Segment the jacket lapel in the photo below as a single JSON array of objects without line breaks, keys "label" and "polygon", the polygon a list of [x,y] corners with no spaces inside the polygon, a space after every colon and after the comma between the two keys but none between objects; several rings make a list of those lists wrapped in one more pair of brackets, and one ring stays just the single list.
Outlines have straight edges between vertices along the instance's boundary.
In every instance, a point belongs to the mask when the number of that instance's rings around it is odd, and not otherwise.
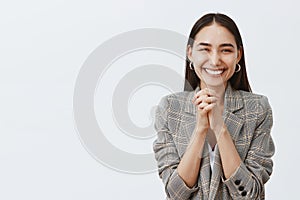
[{"label": "jacket lapel", "polygon": [[207,199],[214,200],[218,190],[220,181],[222,174],[222,168],[220,156],[219,150],[217,147],[215,150],[215,159],[213,167],[213,169],[211,177],[209,193],[209,198]]},{"label": "jacket lapel", "polygon": [[230,133],[233,140],[236,141],[242,127],[244,123],[244,116],[236,113],[243,108],[243,99],[239,91],[237,90],[232,89],[231,85],[229,83],[228,85],[225,94],[224,103],[224,107],[223,118],[229,132]]},{"label": "jacket lapel", "polygon": [[184,107],[184,111],[187,113],[189,113],[193,115],[196,115],[196,108],[194,104],[193,105],[192,100],[195,94],[199,91],[200,91],[200,88],[198,87],[193,91],[189,92],[189,94],[187,96],[187,101],[185,103]]},{"label": "jacket lapel", "polygon": [[196,114],[197,112],[196,107],[192,102],[192,100],[194,96],[194,94],[200,90],[198,86],[195,90],[196,91],[189,92],[186,98],[186,101],[184,101],[184,110],[185,114],[187,114],[190,119],[188,125],[186,123],[186,126],[188,126],[188,129],[189,130],[185,131],[187,137],[187,141],[190,141],[190,139],[193,133],[194,127],[195,129],[196,121]]},{"label": "jacket lapel", "polygon": [[210,166],[210,162],[208,146],[207,141],[205,141],[203,149],[201,164],[199,175],[198,184],[198,186],[200,186],[203,198],[204,199],[208,199],[210,190],[211,171]]}]

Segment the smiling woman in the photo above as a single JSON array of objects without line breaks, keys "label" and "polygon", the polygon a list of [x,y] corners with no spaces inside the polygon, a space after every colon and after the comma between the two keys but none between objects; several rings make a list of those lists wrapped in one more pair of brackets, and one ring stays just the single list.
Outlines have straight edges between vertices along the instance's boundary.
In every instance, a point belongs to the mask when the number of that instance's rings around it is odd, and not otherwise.
[{"label": "smiling woman", "polygon": [[192,29],[187,46],[186,73],[185,91],[163,97],[156,111],[155,128],[157,132],[157,138],[154,142],[153,147],[159,170],[159,174],[165,185],[166,194],[169,199],[261,199],[265,199],[264,184],[269,180],[273,167],[272,157],[275,149],[270,133],[273,121],[271,108],[265,96],[252,93],[247,77],[242,39],[236,25],[232,19],[222,14],[207,14],[198,20]]},{"label": "smiling woman", "polygon": [[203,79],[201,88],[204,88],[206,84],[216,87],[223,85],[226,87],[227,82],[232,76],[234,74],[235,68],[241,58],[242,52],[241,48],[238,48],[233,35],[232,35],[228,29],[222,26],[215,22],[212,25],[204,27],[202,30],[197,33],[195,37],[196,45],[188,45],[188,57],[192,66],[192,62],[194,65],[196,74],[202,81]]}]

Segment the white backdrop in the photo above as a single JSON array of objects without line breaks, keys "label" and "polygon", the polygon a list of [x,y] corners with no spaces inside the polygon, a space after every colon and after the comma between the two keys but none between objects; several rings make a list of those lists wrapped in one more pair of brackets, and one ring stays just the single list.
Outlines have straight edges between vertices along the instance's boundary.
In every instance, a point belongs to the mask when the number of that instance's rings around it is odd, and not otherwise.
[{"label": "white backdrop", "polygon": [[[187,36],[194,22],[206,12],[222,12],[232,17],[239,26],[244,42],[248,72],[253,91],[268,96],[274,115],[273,137],[276,145],[276,153],[274,159],[274,172],[266,187],[268,199],[276,200],[287,199],[296,199],[298,195],[297,187],[300,177],[298,170],[300,154],[298,150],[299,128],[300,121],[298,115],[300,109],[298,105],[299,91],[299,77],[300,15],[296,1],[291,0],[281,1],[157,1],[134,0],[118,1],[43,1],[31,0],[27,1],[13,0],[0,3],[0,66],[1,70],[0,77],[0,189],[0,199],[10,200],[25,199],[35,200],[42,199],[82,200],[105,199],[164,199],[164,193],[161,181],[156,173],[136,175],[118,172],[104,166],[94,159],[84,148],[76,131],[73,115],[73,95],[75,82],[82,65],[89,55],[100,45],[114,36],[125,32],[141,28],[156,28],[172,30]],[[134,121],[143,126],[151,123],[150,108],[142,107],[145,96],[149,103],[156,104],[162,95],[169,92],[157,87],[144,87],[144,91],[140,90],[132,97],[128,112]],[[150,153],[153,138],[146,141],[129,139],[123,134],[118,134],[114,131],[109,132],[111,127],[107,127],[106,136],[116,146],[128,152]],[[107,85],[112,81],[111,90],[114,83],[118,82],[126,71],[122,67],[135,59],[124,60],[110,69],[117,76],[110,74],[103,78]],[[183,61],[177,58],[169,59],[168,64],[172,64],[175,71],[183,75]],[[101,104],[95,104],[100,125],[102,117],[111,118],[111,111],[101,110]],[[150,63],[152,58],[161,63],[165,55],[153,52],[142,56]],[[101,100],[101,96],[94,95],[96,99]],[[139,65],[144,63],[133,63]],[[112,106],[108,104],[103,107]]]}]

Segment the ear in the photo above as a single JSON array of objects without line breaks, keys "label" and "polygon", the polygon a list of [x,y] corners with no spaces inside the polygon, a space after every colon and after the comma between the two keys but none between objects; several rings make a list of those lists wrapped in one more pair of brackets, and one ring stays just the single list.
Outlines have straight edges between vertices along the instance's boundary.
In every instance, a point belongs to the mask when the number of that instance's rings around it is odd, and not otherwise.
[{"label": "ear", "polygon": [[193,62],[192,55],[192,46],[190,45],[187,46],[186,54],[189,60]]},{"label": "ear", "polygon": [[243,52],[243,47],[240,47],[238,51],[237,60],[237,62],[238,64],[242,56]]}]

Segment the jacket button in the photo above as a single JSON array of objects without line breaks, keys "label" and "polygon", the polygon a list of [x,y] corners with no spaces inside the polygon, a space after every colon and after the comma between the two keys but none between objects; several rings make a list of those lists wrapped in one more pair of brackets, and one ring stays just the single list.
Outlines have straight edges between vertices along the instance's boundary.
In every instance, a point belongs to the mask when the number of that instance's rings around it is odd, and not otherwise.
[{"label": "jacket button", "polygon": [[237,185],[239,185],[241,182],[241,180],[235,180],[234,184],[235,183]]},{"label": "jacket button", "polygon": [[246,196],[247,194],[246,190],[245,192],[244,190],[241,194],[242,196]]},{"label": "jacket button", "polygon": [[244,187],[243,186],[239,186],[238,190],[241,191],[245,190],[244,189]]}]

